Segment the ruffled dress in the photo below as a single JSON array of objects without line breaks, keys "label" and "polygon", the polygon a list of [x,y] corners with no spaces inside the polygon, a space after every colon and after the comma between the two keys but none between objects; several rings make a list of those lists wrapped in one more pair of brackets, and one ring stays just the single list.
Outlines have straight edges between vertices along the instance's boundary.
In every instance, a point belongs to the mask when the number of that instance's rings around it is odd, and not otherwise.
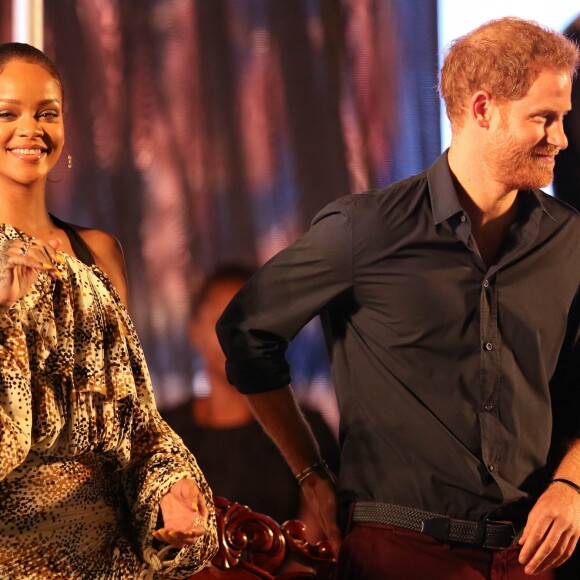
[{"label": "ruffled dress", "polygon": [[[42,271],[32,288],[0,320],[0,579],[91,579],[185,578],[207,565],[217,548],[213,503],[210,490],[193,456],[157,413],[144,356],[133,325],[111,282],[99,268],[65,254],[66,262],[58,266],[63,280],[55,280]],[[210,510],[207,533],[192,545],[180,550],[157,542],[151,534],[158,527],[159,501],[174,483],[184,477],[195,479]],[[26,235],[5,224],[0,224],[0,236],[27,241]]]}]

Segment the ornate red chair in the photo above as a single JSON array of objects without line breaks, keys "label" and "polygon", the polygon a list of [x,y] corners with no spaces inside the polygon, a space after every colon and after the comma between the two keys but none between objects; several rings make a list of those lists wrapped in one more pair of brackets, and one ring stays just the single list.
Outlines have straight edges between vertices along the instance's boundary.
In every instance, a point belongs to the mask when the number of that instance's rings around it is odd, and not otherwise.
[{"label": "ornate red chair", "polygon": [[212,562],[212,566],[190,579],[232,578],[240,580],[283,580],[306,579],[331,580],[336,562],[334,551],[327,540],[313,545],[306,540],[306,526],[298,520],[290,520],[280,525],[267,515],[254,512],[248,507],[221,497],[215,497],[219,549]]}]

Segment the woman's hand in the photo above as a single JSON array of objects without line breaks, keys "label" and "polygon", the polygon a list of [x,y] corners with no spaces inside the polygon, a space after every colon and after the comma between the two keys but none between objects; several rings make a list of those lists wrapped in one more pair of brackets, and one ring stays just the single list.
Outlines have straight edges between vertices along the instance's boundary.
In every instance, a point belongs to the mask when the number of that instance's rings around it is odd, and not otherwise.
[{"label": "woman's hand", "polygon": [[206,524],[209,513],[204,498],[195,481],[188,479],[182,479],[174,484],[166,495],[160,500],[160,506],[163,518],[164,527],[154,532],[154,537],[176,547],[180,548],[193,543],[206,532]]},{"label": "woman's hand", "polygon": [[18,239],[1,238],[0,243],[0,313],[5,313],[17,301],[26,294],[37,278],[40,271],[46,271],[54,278],[60,278],[60,273],[56,268],[56,263],[65,261],[61,254],[57,254],[56,250],[61,243],[57,239],[47,242],[37,239],[26,241]]}]

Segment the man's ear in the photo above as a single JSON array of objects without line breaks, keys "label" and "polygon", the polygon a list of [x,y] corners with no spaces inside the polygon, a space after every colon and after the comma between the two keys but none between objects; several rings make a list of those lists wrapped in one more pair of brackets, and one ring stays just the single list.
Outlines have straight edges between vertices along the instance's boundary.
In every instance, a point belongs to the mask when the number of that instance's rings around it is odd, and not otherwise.
[{"label": "man's ear", "polygon": [[471,96],[469,113],[472,119],[482,128],[488,128],[491,120],[492,113],[491,109],[492,109],[491,97],[487,91],[478,91]]}]

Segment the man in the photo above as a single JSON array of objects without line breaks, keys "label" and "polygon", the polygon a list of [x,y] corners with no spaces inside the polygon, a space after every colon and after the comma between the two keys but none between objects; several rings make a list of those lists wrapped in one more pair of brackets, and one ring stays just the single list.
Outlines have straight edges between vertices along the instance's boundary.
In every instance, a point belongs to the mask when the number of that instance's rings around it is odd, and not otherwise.
[{"label": "man", "polygon": [[[579,61],[579,49],[562,35],[515,17],[488,23],[453,43],[444,60],[440,85],[452,126],[452,145],[427,171],[382,190],[338,199],[317,215],[309,232],[265,265],[234,298],[217,325],[230,380],[244,393],[260,421],[282,451],[328,534],[339,549],[339,578],[373,579],[526,578],[554,578],[553,570],[570,557],[580,534],[580,347],[580,218],[573,210],[536,189],[551,182],[555,155],[567,145],[562,120],[570,108],[571,81]],[[328,336],[340,413],[341,471],[336,491],[294,401],[283,350],[300,327],[319,312]],[[335,519],[338,511],[342,540]]]}]

